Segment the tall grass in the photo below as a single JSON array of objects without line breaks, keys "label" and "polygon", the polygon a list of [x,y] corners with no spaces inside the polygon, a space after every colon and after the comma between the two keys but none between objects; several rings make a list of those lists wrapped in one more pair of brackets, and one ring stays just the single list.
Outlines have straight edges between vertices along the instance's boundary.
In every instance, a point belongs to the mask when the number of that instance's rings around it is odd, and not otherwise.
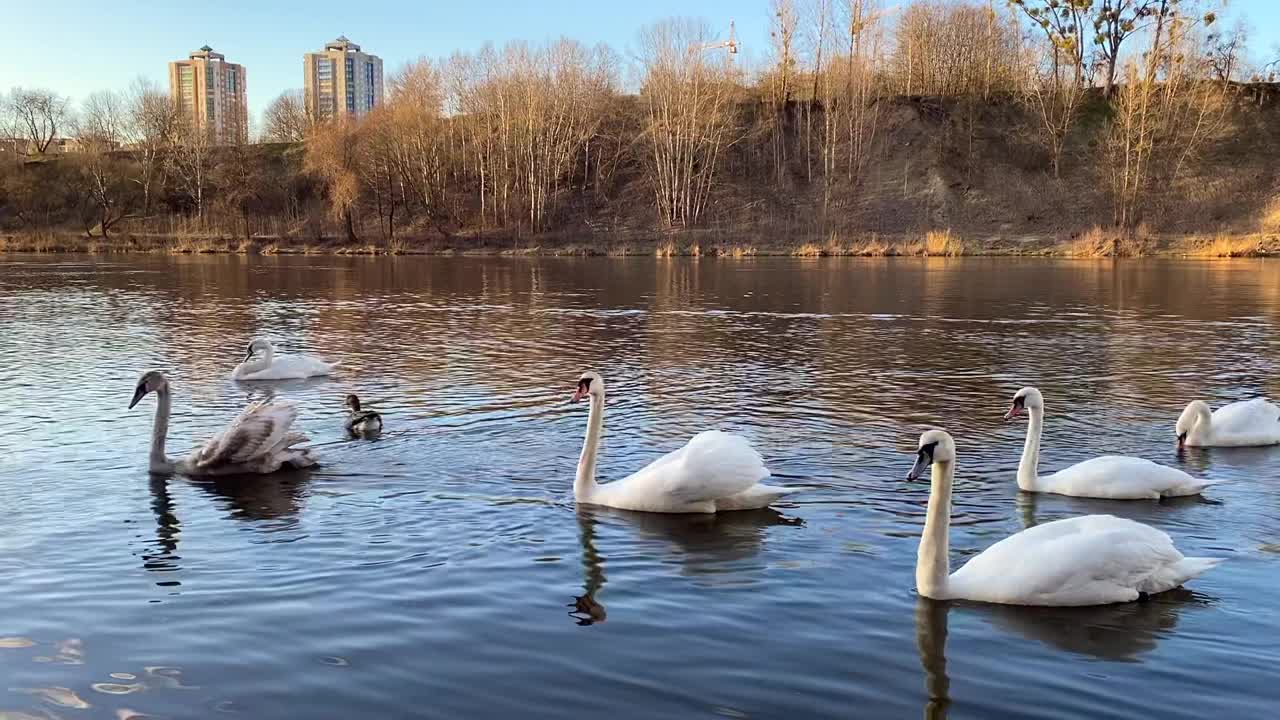
[{"label": "tall grass", "polygon": [[1099,226],[1095,226],[1089,230],[1070,240],[1060,247],[1060,254],[1070,257],[1093,258],[1116,257],[1138,257],[1152,254],[1156,249],[1156,240],[1147,227],[1141,226],[1135,230],[1105,229]]},{"label": "tall grass", "polygon": [[1257,256],[1262,253],[1262,238],[1255,235],[1233,235],[1219,234],[1207,240],[1197,243],[1189,254],[1195,256],[1224,258]]},{"label": "tall grass", "polygon": [[1261,230],[1264,234],[1273,235],[1280,234],[1280,195],[1270,201],[1266,207],[1261,222]]},{"label": "tall grass", "polygon": [[965,246],[959,238],[954,237],[949,229],[944,231],[930,231],[926,233],[923,250],[923,254],[927,256],[940,256],[953,257],[965,254]]}]

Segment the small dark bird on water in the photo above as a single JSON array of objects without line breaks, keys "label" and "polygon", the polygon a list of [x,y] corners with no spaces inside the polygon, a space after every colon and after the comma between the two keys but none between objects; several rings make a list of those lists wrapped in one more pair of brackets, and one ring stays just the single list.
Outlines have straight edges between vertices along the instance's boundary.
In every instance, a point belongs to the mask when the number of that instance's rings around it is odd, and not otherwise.
[{"label": "small dark bird on water", "polygon": [[357,436],[366,437],[372,436],[381,432],[383,423],[381,417],[377,412],[369,410],[362,410],[359,398],[354,394],[348,394],[345,399],[345,403],[348,413],[347,428],[350,433]]}]

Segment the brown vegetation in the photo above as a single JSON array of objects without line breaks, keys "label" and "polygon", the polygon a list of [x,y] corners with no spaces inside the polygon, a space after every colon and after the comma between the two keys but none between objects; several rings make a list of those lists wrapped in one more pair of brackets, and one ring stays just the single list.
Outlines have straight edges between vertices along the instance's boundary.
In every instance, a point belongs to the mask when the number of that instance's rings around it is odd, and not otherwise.
[{"label": "brown vegetation", "polygon": [[[1269,241],[1237,240],[1280,229],[1280,154],[1274,86],[1239,82],[1246,74],[1242,32],[1216,35],[1215,18],[1192,0],[1015,0],[996,2],[920,0],[891,9],[872,0],[772,0],[772,55],[761,67],[749,67],[702,21],[664,20],[640,31],[636,62],[627,67],[611,49],[562,40],[540,45],[519,44],[409,63],[390,78],[387,103],[359,121],[323,122],[308,116],[299,95],[287,92],[270,105],[263,120],[268,143],[213,147],[206,134],[187,127],[163,93],[140,85],[123,94],[94,93],[73,112],[57,93],[14,89],[4,102],[0,137],[14,137],[0,157],[0,231],[8,248],[74,246],[152,249],[167,236],[174,251],[317,252],[532,251],[724,255],[779,252],[802,255],[1062,252],[1083,255],[1136,255],[1159,251],[1268,252]],[[70,133],[79,152],[52,155],[54,138]]]}]

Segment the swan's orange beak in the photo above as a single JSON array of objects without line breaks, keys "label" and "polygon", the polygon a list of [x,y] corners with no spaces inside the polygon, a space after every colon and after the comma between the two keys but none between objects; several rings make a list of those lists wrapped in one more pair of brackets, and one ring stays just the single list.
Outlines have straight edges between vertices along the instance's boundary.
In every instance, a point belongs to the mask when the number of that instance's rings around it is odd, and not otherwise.
[{"label": "swan's orange beak", "polygon": [[1024,407],[1020,404],[1015,403],[1004,415],[1003,417],[1006,421],[1014,419],[1022,415],[1024,411]]},{"label": "swan's orange beak", "polygon": [[1185,443],[1187,437],[1187,433],[1185,432],[1177,435],[1178,448],[1183,450]]},{"label": "swan's orange beak", "polygon": [[589,395],[589,385],[585,382],[580,382],[572,398],[571,402],[576,403],[580,401],[583,398]]}]

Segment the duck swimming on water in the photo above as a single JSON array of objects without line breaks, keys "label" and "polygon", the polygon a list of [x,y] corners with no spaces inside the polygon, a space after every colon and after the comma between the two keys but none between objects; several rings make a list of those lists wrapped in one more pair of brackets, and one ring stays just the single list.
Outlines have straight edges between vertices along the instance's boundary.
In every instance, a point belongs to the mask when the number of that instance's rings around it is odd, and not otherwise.
[{"label": "duck swimming on water", "polygon": [[382,429],[382,420],[379,413],[369,410],[363,410],[358,396],[354,394],[348,394],[345,399],[348,416],[346,427],[351,434],[363,437],[368,437],[380,433]]}]

